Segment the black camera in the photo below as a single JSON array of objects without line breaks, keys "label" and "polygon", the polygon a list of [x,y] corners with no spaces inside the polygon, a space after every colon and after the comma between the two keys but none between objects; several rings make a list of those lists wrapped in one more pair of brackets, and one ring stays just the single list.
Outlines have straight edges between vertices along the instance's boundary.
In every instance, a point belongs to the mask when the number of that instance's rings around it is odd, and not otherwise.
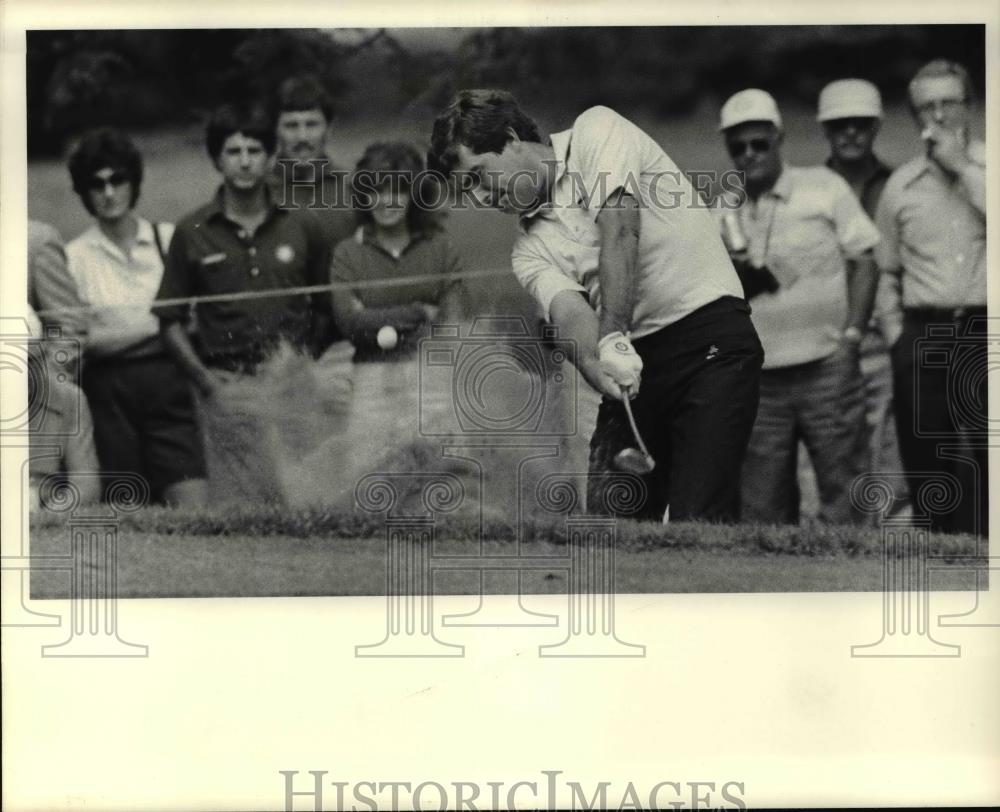
[{"label": "black camera", "polygon": [[748,301],[763,293],[776,293],[780,287],[778,280],[766,266],[754,266],[747,260],[734,260],[734,266],[743,287],[745,297]]}]

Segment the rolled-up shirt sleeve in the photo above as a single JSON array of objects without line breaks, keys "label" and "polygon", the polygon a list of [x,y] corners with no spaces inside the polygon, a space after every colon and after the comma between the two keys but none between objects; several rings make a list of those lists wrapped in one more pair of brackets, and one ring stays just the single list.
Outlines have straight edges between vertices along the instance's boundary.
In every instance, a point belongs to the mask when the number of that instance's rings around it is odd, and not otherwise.
[{"label": "rolled-up shirt sleeve", "polygon": [[525,245],[516,245],[512,254],[512,269],[520,284],[539,304],[542,309],[546,319],[550,319],[550,310],[551,302],[557,294],[565,290],[578,291],[587,297],[587,289],[571,279],[544,258]]},{"label": "rolled-up shirt sleeve", "polygon": [[152,308],[153,314],[159,318],[162,325],[174,322],[186,323],[190,315],[190,306],[186,304],[158,305],[160,300],[190,297],[194,294],[186,242],[183,229],[176,229],[170,241],[160,287]]},{"label": "rolled-up shirt sleeve", "polygon": [[858,258],[877,246],[881,239],[879,231],[867,215],[848,185],[838,177],[832,204],[832,217],[839,244],[844,255],[849,258]]}]

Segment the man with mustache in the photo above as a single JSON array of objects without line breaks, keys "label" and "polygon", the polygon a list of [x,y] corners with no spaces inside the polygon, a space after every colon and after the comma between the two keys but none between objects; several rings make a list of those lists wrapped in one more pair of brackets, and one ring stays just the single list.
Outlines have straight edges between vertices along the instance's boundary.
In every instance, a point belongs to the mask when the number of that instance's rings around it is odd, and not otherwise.
[{"label": "man with mustache", "polygon": [[[817,117],[831,150],[825,165],[845,179],[870,218],[874,219],[877,205],[892,169],[883,163],[874,152],[874,144],[880,128],[883,112],[880,92],[872,82],[853,78],[833,81],[824,87],[819,96]],[[888,280],[880,278],[873,319],[869,324],[860,347],[860,364],[865,383],[866,414],[869,430],[870,471],[901,471],[902,467],[893,410],[893,383],[889,349],[902,331],[902,316],[885,287]],[[905,509],[906,501],[905,488],[893,510]]]},{"label": "man with mustache", "polygon": [[[892,173],[879,202],[876,219],[883,239],[876,253],[881,270],[893,284],[893,292],[903,311],[902,334],[892,349],[897,425],[905,470],[917,476],[937,471],[959,480],[960,501],[951,512],[933,514],[932,527],[942,530],[987,534],[988,508],[986,434],[987,425],[986,256],[986,196],[985,143],[970,136],[972,85],[967,69],[957,63],[939,58],[922,67],[909,84],[909,105],[924,144],[921,153]],[[920,485],[916,476],[910,483],[911,493]]]},{"label": "man with mustache", "polygon": [[[355,227],[346,172],[331,160],[325,151],[332,124],[333,106],[331,98],[317,77],[308,74],[289,78],[280,85],[275,100],[277,158],[272,179],[274,197],[280,207],[308,211],[316,220],[331,253],[336,245],[353,234]],[[322,344],[326,345],[340,338],[340,333],[332,321],[322,327]]]},{"label": "man with mustache", "polygon": [[775,100],[763,90],[752,88],[735,93],[720,109],[720,129],[735,168],[743,174],[745,196],[733,212],[749,246],[735,258],[753,307],[752,318],[765,350],[759,407],[743,470],[742,519],[764,523],[798,523],[800,504],[797,477],[798,444],[804,440],[816,472],[823,521],[840,524],[859,521],[862,515],[851,505],[851,482],[864,470],[866,438],[862,379],[858,362],[859,346],[870,317],[878,277],[870,252],[879,239],[878,233],[844,180],[826,167],[793,167],[782,160],[783,122]]}]

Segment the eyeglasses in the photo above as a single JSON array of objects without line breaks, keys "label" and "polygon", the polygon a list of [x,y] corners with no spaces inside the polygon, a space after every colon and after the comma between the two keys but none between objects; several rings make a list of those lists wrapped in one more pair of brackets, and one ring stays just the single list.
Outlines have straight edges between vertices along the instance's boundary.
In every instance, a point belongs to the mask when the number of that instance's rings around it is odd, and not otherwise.
[{"label": "eyeglasses", "polygon": [[120,172],[114,172],[110,175],[106,177],[94,176],[88,181],[87,188],[91,191],[103,191],[109,185],[113,187],[119,187],[129,182],[129,178],[127,174],[119,171]]},{"label": "eyeglasses", "polygon": [[951,98],[947,99],[932,100],[916,106],[917,112],[923,115],[931,115],[935,113],[940,109],[943,113],[947,114],[952,113],[965,106],[967,100]]},{"label": "eyeglasses", "polygon": [[770,151],[772,145],[769,139],[763,138],[755,138],[747,141],[731,141],[727,143],[727,148],[729,153],[732,158],[736,158],[740,157],[749,149],[756,153],[765,153]]}]

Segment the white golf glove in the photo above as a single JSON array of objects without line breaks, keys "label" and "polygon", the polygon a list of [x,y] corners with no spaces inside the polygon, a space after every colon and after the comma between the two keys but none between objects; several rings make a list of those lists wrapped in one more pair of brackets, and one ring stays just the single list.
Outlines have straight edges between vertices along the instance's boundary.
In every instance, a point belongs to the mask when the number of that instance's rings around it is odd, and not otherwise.
[{"label": "white golf glove", "polygon": [[633,396],[638,393],[643,362],[635,350],[629,338],[619,331],[604,336],[598,343],[598,358],[601,371],[613,380],[620,389],[629,389],[629,395]]}]

